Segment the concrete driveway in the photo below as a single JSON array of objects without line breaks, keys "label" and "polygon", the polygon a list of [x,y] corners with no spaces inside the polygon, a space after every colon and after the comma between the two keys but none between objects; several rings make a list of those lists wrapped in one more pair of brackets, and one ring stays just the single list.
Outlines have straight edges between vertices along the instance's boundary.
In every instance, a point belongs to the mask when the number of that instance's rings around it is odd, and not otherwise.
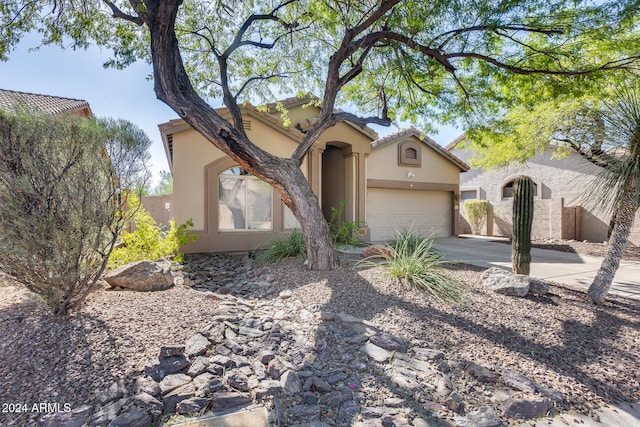
[{"label": "concrete driveway", "polygon": [[[586,256],[573,253],[532,248],[531,276],[538,278],[581,288],[586,291],[594,279],[602,261],[601,257]],[[483,267],[500,267],[511,271],[511,245],[494,241],[490,239],[473,237],[465,238],[452,237],[436,239],[435,247],[449,259]],[[611,286],[610,293],[637,299],[640,299],[640,262],[630,261],[622,261]]]}]

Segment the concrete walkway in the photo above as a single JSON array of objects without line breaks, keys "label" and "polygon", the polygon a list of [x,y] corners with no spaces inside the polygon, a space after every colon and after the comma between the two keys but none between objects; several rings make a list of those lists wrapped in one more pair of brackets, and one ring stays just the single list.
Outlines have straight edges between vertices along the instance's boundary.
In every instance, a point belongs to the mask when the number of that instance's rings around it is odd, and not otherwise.
[{"label": "concrete walkway", "polygon": [[[574,253],[532,248],[531,276],[587,290],[595,277],[602,261],[601,257],[586,256]],[[435,247],[449,259],[483,267],[500,267],[511,271],[511,245],[498,242],[493,239],[471,237],[465,238],[452,237],[436,239]],[[622,261],[611,286],[610,293],[640,300],[640,262],[634,261]]]}]

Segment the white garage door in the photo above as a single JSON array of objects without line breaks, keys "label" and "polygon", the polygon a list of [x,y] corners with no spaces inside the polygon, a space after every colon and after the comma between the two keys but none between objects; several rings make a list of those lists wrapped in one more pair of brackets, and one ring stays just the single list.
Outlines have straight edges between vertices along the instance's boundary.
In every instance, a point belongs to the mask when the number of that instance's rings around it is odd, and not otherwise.
[{"label": "white garage door", "polygon": [[407,190],[395,189],[369,188],[366,208],[367,214],[366,222],[370,229],[372,241],[384,241],[394,238],[396,229],[410,228],[425,235],[432,234],[438,237],[446,237],[451,235],[451,193],[442,191]]}]

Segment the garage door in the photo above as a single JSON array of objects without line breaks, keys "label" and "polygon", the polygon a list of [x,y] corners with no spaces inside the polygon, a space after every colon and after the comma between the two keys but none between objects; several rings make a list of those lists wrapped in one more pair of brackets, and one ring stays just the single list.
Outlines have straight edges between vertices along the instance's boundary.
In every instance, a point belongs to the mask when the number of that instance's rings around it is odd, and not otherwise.
[{"label": "garage door", "polygon": [[451,193],[442,191],[407,190],[397,189],[369,188],[366,207],[367,215],[366,222],[370,229],[372,241],[382,241],[394,238],[396,230],[409,227],[423,234],[433,234],[438,237],[446,237],[451,235]]}]

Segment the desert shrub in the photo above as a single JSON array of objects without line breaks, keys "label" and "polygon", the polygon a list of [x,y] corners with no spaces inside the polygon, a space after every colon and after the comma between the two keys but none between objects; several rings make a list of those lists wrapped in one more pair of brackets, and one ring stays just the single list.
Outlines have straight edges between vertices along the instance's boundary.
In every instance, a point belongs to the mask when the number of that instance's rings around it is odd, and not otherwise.
[{"label": "desert shrub", "polygon": [[95,286],[105,268],[110,254],[128,219],[123,207],[126,201],[121,189],[137,187],[147,177],[145,164],[151,142],[141,130],[128,122],[108,119],[81,118],[74,116],[52,116],[22,109],[0,110],[0,268],[42,298],[56,314],[65,314],[71,309],[80,305]]},{"label": "desert shrub", "polygon": [[183,254],[179,251],[180,247],[196,239],[198,235],[190,234],[188,228],[194,226],[191,220],[178,226],[172,218],[169,223],[169,228],[165,233],[149,213],[141,205],[139,198],[131,194],[128,198],[127,216],[131,218],[131,223],[136,229],[130,233],[126,231],[122,234],[120,246],[113,250],[109,259],[109,268],[116,268],[127,263],[144,260],[155,260],[165,257],[173,256],[174,262],[184,262]]},{"label": "desert shrub", "polygon": [[433,246],[435,238],[430,236],[424,237],[404,230],[397,233],[397,237],[392,243],[393,252],[383,253],[366,258],[358,263],[358,267],[366,267],[377,266],[382,262],[386,273],[400,282],[415,287],[444,301],[460,302],[462,298],[463,284],[447,275],[439,268],[449,263]]},{"label": "desert shrub", "polygon": [[328,224],[331,235],[332,244],[344,244],[356,246],[361,244],[361,241],[358,236],[358,232],[360,228],[360,221],[346,222],[342,219],[346,202],[346,200],[342,200],[339,204],[338,208],[332,207],[331,210],[331,217]]},{"label": "desert shrub", "polygon": [[293,229],[291,232],[285,235],[275,237],[270,243],[270,247],[258,255],[257,260],[264,263],[278,263],[288,257],[303,256],[306,254],[306,246],[302,232],[298,229]]},{"label": "desert shrub", "polygon": [[488,213],[488,200],[467,200],[464,204],[467,218],[472,230],[472,234],[478,235],[481,234],[482,229],[486,222],[487,217]]}]

